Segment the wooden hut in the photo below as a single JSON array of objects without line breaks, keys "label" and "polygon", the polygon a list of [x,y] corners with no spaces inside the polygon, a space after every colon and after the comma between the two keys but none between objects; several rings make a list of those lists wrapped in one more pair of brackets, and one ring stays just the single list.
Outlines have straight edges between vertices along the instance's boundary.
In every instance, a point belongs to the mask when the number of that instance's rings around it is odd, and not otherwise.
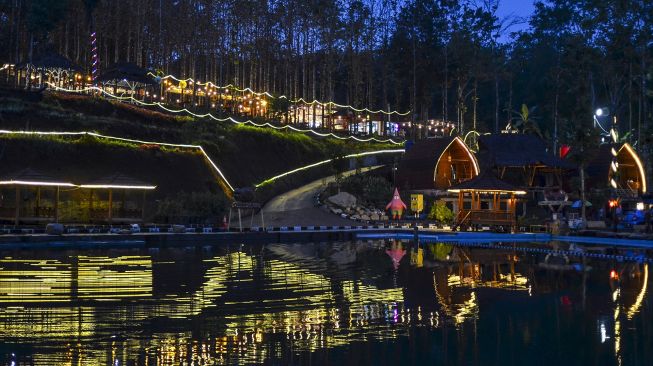
[{"label": "wooden hut", "polygon": [[[630,144],[626,143],[621,143],[617,144],[606,144],[600,145],[598,150],[593,158],[588,165],[586,171],[590,188],[601,189],[610,188],[610,180],[614,177],[617,184],[616,189],[620,196],[636,196],[641,195],[647,192],[647,185],[646,176],[643,164],[639,156]],[[616,175],[611,168],[612,161],[614,152],[616,153],[617,169]]]},{"label": "wooden hut", "polygon": [[147,191],[153,190],[157,187],[155,186],[119,173],[114,174],[98,179],[90,183],[80,185],[81,188],[88,190],[89,212],[89,217],[91,221],[101,221],[110,223],[115,221],[124,222],[141,221],[145,218],[146,195]]},{"label": "wooden hut", "polygon": [[448,189],[449,192],[458,194],[457,212],[453,229],[485,226],[515,229],[517,224],[516,219],[516,209],[517,196],[527,194],[524,190],[519,189],[508,183],[497,178],[491,170],[486,170],[484,173],[470,180],[463,182]]},{"label": "wooden hut", "polygon": [[0,220],[7,221],[13,221],[16,226],[22,222],[32,222],[51,221],[58,222],[59,218],[59,208],[60,192],[61,188],[75,188],[74,184],[64,180],[51,177],[31,169],[27,168],[18,172],[0,177]]},{"label": "wooden hut", "polygon": [[575,165],[568,161],[560,158],[548,151],[545,142],[537,136],[526,134],[492,134],[479,136],[478,140],[479,150],[478,156],[483,170],[494,169],[499,178],[517,187],[529,190],[559,189],[563,187],[563,177],[565,173],[575,169]]},{"label": "wooden hut", "polygon": [[442,137],[440,138],[430,138],[417,141],[407,150],[398,167],[396,178],[397,184],[404,189],[419,190],[445,190],[452,186],[473,178],[477,176],[480,170],[476,158],[464,142],[458,137]]}]

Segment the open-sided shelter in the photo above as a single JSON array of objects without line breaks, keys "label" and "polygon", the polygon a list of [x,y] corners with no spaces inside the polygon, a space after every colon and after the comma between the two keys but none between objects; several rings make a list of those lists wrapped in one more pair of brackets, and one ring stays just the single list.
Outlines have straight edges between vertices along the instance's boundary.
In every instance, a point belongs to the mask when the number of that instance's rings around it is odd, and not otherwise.
[{"label": "open-sided shelter", "polygon": [[515,186],[530,190],[558,188],[563,188],[563,175],[568,171],[575,169],[575,164],[560,158],[548,151],[545,142],[537,136],[526,134],[505,134],[497,134],[483,135],[478,137],[479,151],[478,155],[482,169],[494,169],[498,177]]},{"label": "open-sided shelter", "polygon": [[26,78],[33,78],[32,85],[41,85],[47,82],[62,87],[66,87],[75,82],[75,74],[82,71],[80,67],[63,55],[53,52],[48,52],[34,57],[32,61],[27,61],[17,65],[17,71]]},{"label": "open-sided shelter", "polygon": [[516,208],[517,196],[527,194],[524,190],[519,189],[508,183],[497,178],[491,170],[486,170],[484,173],[470,180],[463,182],[448,189],[449,192],[458,194],[457,211],[454,227],[466,227],[491,226],[509,228],[513,229],[517,226],[516,217]]}]

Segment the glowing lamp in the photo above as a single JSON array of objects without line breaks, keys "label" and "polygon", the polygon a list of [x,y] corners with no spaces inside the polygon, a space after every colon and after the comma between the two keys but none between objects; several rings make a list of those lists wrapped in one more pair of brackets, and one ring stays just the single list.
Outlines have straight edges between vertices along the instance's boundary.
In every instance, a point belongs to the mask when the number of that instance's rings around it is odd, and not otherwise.
[{"label": "glowing lamp", "polygon": [[645,207],[644,203],[642,202],[638,202],[636,205],[636,209],[639,211],[643,211]]},{"label": "glowing lamp", "polygon": [[600,108],[596,110],[595,113],[596,116],[599,117],[603,115],[603,109]]},{"label": "glowing lamp", "polygon": [[617,280],[619,279],[619,275],[617,271],[613,269],[613,270],[610,271],[610,279]]}]

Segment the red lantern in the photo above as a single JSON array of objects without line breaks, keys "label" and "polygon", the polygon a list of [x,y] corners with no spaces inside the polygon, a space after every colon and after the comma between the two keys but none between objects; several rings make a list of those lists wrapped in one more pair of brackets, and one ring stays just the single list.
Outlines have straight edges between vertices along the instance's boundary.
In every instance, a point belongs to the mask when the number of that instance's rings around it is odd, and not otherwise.
[{"label": "red lantern", "polygon": [[567,145],[561,145],[560,150],[560,156],[561,158],[565,158],[567,156],[571,149],[571,147]]}]

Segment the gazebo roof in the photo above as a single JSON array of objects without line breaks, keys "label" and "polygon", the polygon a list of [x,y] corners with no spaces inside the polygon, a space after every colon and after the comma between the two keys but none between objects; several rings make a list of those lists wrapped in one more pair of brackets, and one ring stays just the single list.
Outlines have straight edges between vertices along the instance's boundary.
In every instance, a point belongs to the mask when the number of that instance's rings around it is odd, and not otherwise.
[{"label": "gazebo roof", "polygon": [[479,136],[478,141],[480,152],[484,165],[503,167],[519,167],[543,165],[548,167],[564,169],[574,169],[575,165],[569,161],[560,158],[547,151],[545,142],[540,138],[534,135],[522,134],[492,134]]},{"label": "gazebo roof", "polygon": [[27,168],[20,171],[10,174],[5,175],[0,177],[0,185],[18,185],[41,186],[62,186],[75,187],[73,183],[63,181],[34,170],[30,168]]},{"label": "gazebo roof", "polygon": [[456,193],[461,192],[476,192],[499,193],[513,193],[518,195],[525,194],[526,192],[517,188],[506,182],[498,178],[489,169],[474,178],[463,182],[448,189],[448,191]]},{"label": "gazebo roof", "polygon": [[68,70],[81,71],[81,68],[69,59],[61,54],[50,52],[36,57],[31,62],[27,61],[22,63],[18,65],[19,68],[23,68],[27,65],[30,64],[35,67],[39,68],[54,69],[63,69]]},{"label": "gazebo roof", "polygon": [[102,71],[98,79],[105,82],[110,81],[123,81],[147,84],[153,84],[154,80],[151,78],[146,69],[140,67],[133,63],[120,62],[111,65]]},{"label": "gazebo roof", "polygon": [[131,189],[152,190],[156,188],[156,186],[147,183],[120,173],[116,173],[111,175],[100,178],[87,184],[80,185],[80,187],[85,188],[109,189],[113,188],[118,189]]}]

